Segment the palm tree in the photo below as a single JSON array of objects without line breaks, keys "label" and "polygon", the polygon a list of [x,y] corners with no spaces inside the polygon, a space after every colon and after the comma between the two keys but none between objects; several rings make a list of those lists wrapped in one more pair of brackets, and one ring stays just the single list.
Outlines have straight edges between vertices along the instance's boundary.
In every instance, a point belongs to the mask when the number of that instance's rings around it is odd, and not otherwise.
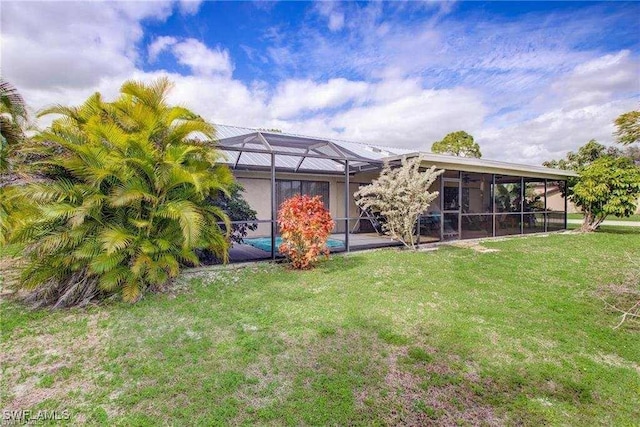
[{"label": "palm tree", "polygon": [[28,207],[19,204],[12,189],[7,187],[8,183],[16,183],[18,176],[14,173],[11,160],[16,147],[25,140],[24,131],[28,120],[28,116],[25,101],[14,86],[0,77],[0,244],[6,243],[6,238],[10,225],[9,212],[13,210],[28,209]]},{"label": "palm tree", "polygon": [[207,198],[226,193],[233,180],[228,167],[217,164],[221,155],[211,144],[215,133],[213,127],[185,108],[166,105],[166,97],[171,85],[166,78],[149,84],[129,80],[122,86],[120,98],[110,103],[105,103],[97,93],[79,107],[55,106],[40,113],[61,115],[48,129],[34,138],[42,143],[35,147],[43,157],[36,165],[49,180],[26,185],[19,189],[22,198],[33,201],[37,207],[36,212],[27,215],[11,233],[11,239],[28,245],[28,260],[21,276],[21,286],[34,291],[29,300],[37,305],[50,304],[61,306],[84,304],[96,296],[120,292],[125,301],[136,302],[147,288],[161,288],[178,274],[181,265],[199,263],[195,251],[199,249],[210,250],[220,258],[227,260],[228,237],[217,223],[224,222],[229,231],[228,218],[222,210],[208,203]]},{"label": "palm tree", "polygon": [[0,77],[0,173],[6,172],[8,168],[9,151],[24,139],[24,128],[28,120],[28,116],[25,101],[14,86]]}]

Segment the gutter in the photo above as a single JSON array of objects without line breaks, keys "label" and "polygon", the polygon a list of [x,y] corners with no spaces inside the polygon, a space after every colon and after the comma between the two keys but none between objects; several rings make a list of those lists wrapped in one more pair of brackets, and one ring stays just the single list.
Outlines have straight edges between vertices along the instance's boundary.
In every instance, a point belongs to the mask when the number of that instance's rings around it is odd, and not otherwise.
[{"label": "gutter", "polygon": [[539,166],[535,166],[497,161],[437,154],[422,152],[413,152],[408,154],[385,157],[383,160],[387,162],[394,162],[399,161],[404,158],[422,157],[423,161],[427,163],[444,169],[461,170],[465,172],[492,173],[507,175],[522,176],[536,178],[559,179],[565,179],[569,177],[578,177],[577,173],[573,171],[550,168]]}]

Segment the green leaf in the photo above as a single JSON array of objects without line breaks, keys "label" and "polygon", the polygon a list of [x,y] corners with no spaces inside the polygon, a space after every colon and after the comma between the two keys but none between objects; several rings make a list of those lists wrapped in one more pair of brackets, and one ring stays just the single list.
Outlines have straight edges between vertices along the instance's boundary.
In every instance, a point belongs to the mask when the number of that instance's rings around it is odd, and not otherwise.
[{"label": "green leaf", "polygon": [[114,252],[124,250],[132,241],[136,237],[123,228],[117,228],[113,227],[102,231],[99,237],[102,244],[102,248],[106,251],[107,254],[113,254]]}]

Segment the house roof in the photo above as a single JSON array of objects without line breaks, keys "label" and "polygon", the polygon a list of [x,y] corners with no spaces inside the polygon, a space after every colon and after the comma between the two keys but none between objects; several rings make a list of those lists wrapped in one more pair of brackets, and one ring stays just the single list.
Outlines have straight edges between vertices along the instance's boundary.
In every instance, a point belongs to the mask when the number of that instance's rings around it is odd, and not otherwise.
[{"label": "house roof", "polygon": [[271,154],[281,154],[276,157],[276,169],[300,172],[340,173],[344,172],[344,164],[348,159],[351,172],[362,171],[379,168],[384,161],[398,161],[402,158],[421,156],[426,165],[431,165],[450,170],[462,170],[468,172],[491,173],[553,179],[565,179],[576,174],[570,171],[490,160],[452,156],[356,142],[330,138],[314,137],[276,131],[215,124],[219,147],[227,157],[227,162],[236,169],[253,169],[271,167]]}]

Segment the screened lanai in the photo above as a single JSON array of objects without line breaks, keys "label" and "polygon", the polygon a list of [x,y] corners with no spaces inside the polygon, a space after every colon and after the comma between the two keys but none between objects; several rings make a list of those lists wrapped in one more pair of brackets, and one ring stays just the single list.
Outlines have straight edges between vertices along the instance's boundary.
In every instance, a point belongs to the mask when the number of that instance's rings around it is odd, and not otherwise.
[{"label": "screened lanai", "polygon": [[381,232],[381,218],[370,212],[364,212],[355,204],[353,195],[360,186],[368,184],[378,176],[384,162],[399,164],[402,157],[422,155],[425,169],[433,165],[446,171],[429,190],[440,193],[416,225],[417,238],[421,243],[551,231],[566,228],[566,202],[562,196],[566,179],[571,173],[547,168],[475,159],[468,159],[344,141],[288,134],[282,132],[217,125],[218,147],[226,156],[225,160],[244,189],[243,196],[257,213],[257,220],[244,222],[255,225],[241,243],[235,243],[230,251],[230,260],[236,262],[277,258],[280,241],[276,219],[278,207],[282,201],[296,194],[321,195],[336,224],[328,244],[329,249],[334,252],[400,245]]},{"label": "screened lanai", "polygon": [[[289,135],[271,131],[257,131],[233,135],[226,128],[226,133],[219,132],[218,147],[226,155],[226,162],[231,168],[239,181],[255,193],[256,181],[265,181],[268,175],[269,187],[262,186],[248,201],[259,213],[259,220],[251,222],[258,225],[258,233],[245,239],[248,245],[235,245],[230,257],[240,259],[258,257],[275,259],[278,255],[279,238],[276,219],[278,206],[286,198],[296,194],[321,195],[337,224],[328,245],[332,251],[350,251],[353,243],[357,248],[394,245],[398,244],[385,236],[371,233],[358,235],[353,242],[350,224],[359,220],[359,216],[352,216],[355,211],[352,206],[353,195],[351,179],[355,174],[378,173],[384,162],[374,155],[366,156],[344,146],[339,145],[330,140]],[[339,185],[342,194],[333,194]],[[335,207],[341,198],[342,209]],[[269,205],[269,214],[264,208],[267,201]]]}]

